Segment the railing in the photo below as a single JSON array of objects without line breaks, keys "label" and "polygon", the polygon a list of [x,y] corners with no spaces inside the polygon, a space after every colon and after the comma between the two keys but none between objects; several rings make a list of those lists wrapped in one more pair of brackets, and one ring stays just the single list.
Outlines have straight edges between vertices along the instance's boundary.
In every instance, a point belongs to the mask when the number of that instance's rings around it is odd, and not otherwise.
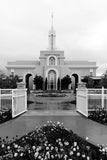
[{"label": "railing", "polygon": [[92,89],[94,88],[90,89],[85,88],[81,89],[82,88],[78,89],[77,90],[77,105],[76,107],[78,112],[79,112],[88,117],[89,112],[93,111],[97,108],[101,108],[107,110],[107,89],[104,89],[102,86],[102,89]]},{"label": "railing", "polygon": [[12,111],[12,118],[13,118],[21,114],[26,111],[27,111],[27,90],[25,89],[0,89],[0,110],[6,109],[4,108],[11,109]]}]

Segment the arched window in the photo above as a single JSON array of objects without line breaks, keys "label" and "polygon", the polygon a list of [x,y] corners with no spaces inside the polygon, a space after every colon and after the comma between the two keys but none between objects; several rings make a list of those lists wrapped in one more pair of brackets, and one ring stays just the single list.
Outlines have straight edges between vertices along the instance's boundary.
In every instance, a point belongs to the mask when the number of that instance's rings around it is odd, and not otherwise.
[{"label": "arched window", "polygon": [[56,90],[56,72],[54,70],[50,70],[48,73],[48,90]]},{"label": "arched window", "polygon": [[55,65],[55,57],[50,57],[49,60],[49,65]]}]

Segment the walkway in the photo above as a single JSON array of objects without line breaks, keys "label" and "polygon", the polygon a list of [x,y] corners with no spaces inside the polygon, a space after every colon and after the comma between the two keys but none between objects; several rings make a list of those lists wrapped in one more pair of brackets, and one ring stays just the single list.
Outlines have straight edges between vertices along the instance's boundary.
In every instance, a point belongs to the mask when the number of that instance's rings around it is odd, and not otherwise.
[{"label": "walkway", "polygon": [[9,121],[5,123],[0,125],[0,137],[5,138],[8,134],[9,138],[10,139],[11,139],[17,135],[19,135],[19,137],[27,133],[32,130],[34,130],[37,126],[41,126],[42,125],[48,121],[53,121],[57,122],[58,121],[63,122],[64,126],[67,128],[72,130],[80,136],[86,138],[84,137],[89,137],[89,141],[94,144],[105,144],[103,145],[107,146],[107,126],[102,125],[87,119],[80,115],[71,115],[73,116],[68,115],[62,116],[63,115],[49,116],[50,115],[46,116],[46,115],[44,116],[34,115],[34,113],[30,115],[30,111],[28,111],[27,115],[26,113],[19,117],[15,119]]},{"label": "walkway", "polygon": [[[88,137],[90,142],[96,145],[99,144],[105,144],[103,145],[107,146],[107,126],[100,124],[97,123],[86,118],[78,113],[73,109],[69,110],[55,110],[51,109],[49,110],[40,110],[42,111],[36,110],[30,110],[22,115],[21,116],[9,121],[2,124],[0,124],[0,137],[5,138],[8,134],[9,138],[10,139],[11,139],[17,135],[20,137],[32,130],[35,130],[37,126],[41,126],[42,125],[48,121],[50,121],[50,120],[55,122],[59,121],[63,123],[66,129],[67,128],[73,130],[73,132],[84,138]],[[62,105],[61,103],[60,105]]]}]

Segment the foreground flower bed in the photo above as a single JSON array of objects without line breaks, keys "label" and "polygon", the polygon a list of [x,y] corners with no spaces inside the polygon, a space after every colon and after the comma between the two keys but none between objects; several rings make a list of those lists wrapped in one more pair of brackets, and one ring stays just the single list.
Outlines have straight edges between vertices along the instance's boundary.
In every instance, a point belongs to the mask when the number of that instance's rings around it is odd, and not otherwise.
[{"label": "foreground flower bed", "polygon": [[0,112],[0,123],[6,122],[7,121],[11,119],[12,117],[11,109],[3,108],[5,109],[1,109]]},{"label": "foreground flower bed", "polygon": [[90,118],[90,119],[95,121],[99,123],[107,125],[107,111],[105,109],[97,108],[96,107],[95,111],[94,111],[90,113],[88,118]]},{"label": "foreground flower bed", "polygon": [[13,142],[9,141],[8,142],[8,137],[6,137],[6,140],[0,140],[0,160],[106,160],[107,158],[106,149],[101,147],[97,147],[91,144],[79,137],[71,131],[68,130],[64,128],[63,124],[62,124],[58,122],[57,124],[54,122],[49,122],[40,128],[37,128],[36,130],[29,133],[19,139],[18,140],[18,136]]}]

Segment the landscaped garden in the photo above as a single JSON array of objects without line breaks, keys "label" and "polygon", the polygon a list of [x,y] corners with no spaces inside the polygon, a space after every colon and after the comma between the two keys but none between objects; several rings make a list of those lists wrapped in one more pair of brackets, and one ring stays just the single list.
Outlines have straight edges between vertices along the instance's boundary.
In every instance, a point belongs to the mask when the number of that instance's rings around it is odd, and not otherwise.
[{"label": "landscaped garden", "polygon": [[74,131],[64,128],[64,127],[62,123],[58,122],[57,123],[49,121],[41,127],[36,129],[35,131],[31,131],[22,137],[20,138],[19,139],[17,135],[16,138],[11,141],[8,140],[7,136],[5,140],[0,139],[0,160],[106,160],[107,158],[107,149],[102,147],[103,146],[97,147],[93,145],[88,142],[88,137],[85,138],[87,139],[83,139],[77,135],[72,132]]},{"label": "landscaped garden", "polygon": [[33,92],[36,96],[37,97],[63,97],[67,96],[67,95],[72,93],[71,90],[67,90],[55,91],[35,91],[37,90],[33,91]]},{"label": "landscaped garden", "polygon": [[11,109],[5,108],[4,108],[0,110],[0,123],[6,122],[7,121],[11,119],[12,119],[12,113]]},{"label": "landscaped garden", "polygon": [[102,108],[96,108],[94,111],[90,112],[89,116],[88,117],[88,118],[97,122],[103,124],[107,125],[107,110],[104,109],[106,108],[100,109]]}]

